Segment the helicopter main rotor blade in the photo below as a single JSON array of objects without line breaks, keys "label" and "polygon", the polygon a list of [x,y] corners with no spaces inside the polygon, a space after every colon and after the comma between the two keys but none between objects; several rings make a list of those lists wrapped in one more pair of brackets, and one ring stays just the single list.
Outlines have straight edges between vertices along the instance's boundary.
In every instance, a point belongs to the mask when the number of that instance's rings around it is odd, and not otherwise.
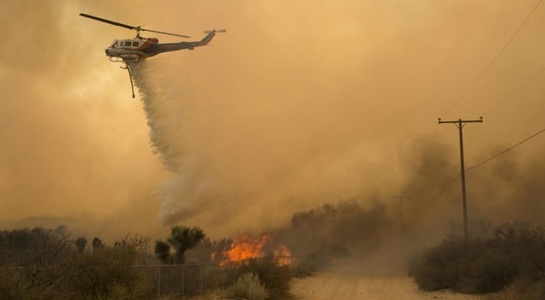
[{"label": "helicopter main rotor blade", "polygon": [[117,22],[102,18],[82,13],[80,13],[80,16],[103,22],[113,25],[137,31],[137,33],[140,31],[145,31],[162,34],[180,37],[186,38],[190,38],[189,36],[171,33],[153,30],[141,28],[140,26],[133,26]]},{"label": "helicopter main rotor blade", "polygon": [[141,31],[146,31],[156,33],[168,35],[180,37],[186,38],[190,38],[190,36],[183,35],[171,33],[159,31],[153,30],[148,29],[140,28]]},{"label": "helicopter main rotor blade", "polygon": [[85,17],[99,21],[107,23],[113,25],[118,26],[129,29],[134,30],[139,30],[139,28],[137,27],[121,23],[109,20],[94,16],[82,13],[80,13],[80,16]]}]

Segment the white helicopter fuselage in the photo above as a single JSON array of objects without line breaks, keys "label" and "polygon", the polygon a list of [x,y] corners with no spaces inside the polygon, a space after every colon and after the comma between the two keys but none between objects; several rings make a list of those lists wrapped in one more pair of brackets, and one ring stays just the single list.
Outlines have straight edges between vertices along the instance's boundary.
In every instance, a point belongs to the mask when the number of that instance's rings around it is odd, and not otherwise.
[{"label": "white helicopter fuselage", "polygon": [[158,43],[158,39],[154,38],[135,38],[133,39],[125,39],[121,40],[117,39],[112,43],[110,47],[106,48],[105,51],[106,55],[113,61],[135,61],[152,56],[157,54],[150,50]]},{"label": "white helicopter fuselage", "polygon": [[[113,61],[136,61],[167,52],[176,51],[185,49],[192,50],[196,47],[205,46],[212,40],[215,35],[216,31],[212,29],[201,41],[185,42],[185,41],[174,43],[165,43],[159,44],[159,40],[156,38],[143,38],[138,36],[132,39],[115,40],[105,51],[106,55]],[[225,32],[223,30],[219,32]]]}]

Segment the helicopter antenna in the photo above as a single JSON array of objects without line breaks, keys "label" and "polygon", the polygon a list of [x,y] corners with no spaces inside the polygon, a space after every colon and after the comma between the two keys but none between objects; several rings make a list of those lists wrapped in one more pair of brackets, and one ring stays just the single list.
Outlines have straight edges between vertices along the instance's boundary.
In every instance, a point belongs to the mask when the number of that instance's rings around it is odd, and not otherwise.
[{"label": "helicopter antenna", "polygon": [[132,30],[135,30],[137,34],[137,38],[140,38],[140,31],[145,31],[162,34],[186,38],[190,38],[190,36],[183,35],[179,34],[165,32],[148,29],[141,28],[141,26],[133,26],[117,22],[102,18],[82,13],[80,13],[80,16],[92,19],[98,21],[106,23],[112,25],[121,27]]}]

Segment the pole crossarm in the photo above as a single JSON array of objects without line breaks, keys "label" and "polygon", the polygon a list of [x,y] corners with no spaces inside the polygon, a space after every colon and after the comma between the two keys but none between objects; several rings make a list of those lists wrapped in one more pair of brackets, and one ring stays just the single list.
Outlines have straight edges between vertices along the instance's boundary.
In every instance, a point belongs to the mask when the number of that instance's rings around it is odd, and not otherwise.
[{"label": "pole crossarm", "polygon": [[482,123],[483,121],[483,117],[479,117],[481,118],[477,120],[464,120],[460,119],[456,120],[452,120],[444,121],[440,118],[439,117],[438,122],[439,124],[448,123],[460,124],[471,123]]},{"label": "pole crossarm", "polygon": [[466,193],[465,174],[464,157],[463,136],[463,128],[466,123],[482,123],[484,118],[480,117],[480,119],[476,120],[461,120],[463,119],[443,121],[440,117],[438,120],[438,124],[450,123],[455,124],[459,131],[460,149],[461,173],[462,195],[463,216],[464,230],[464,237],[466,241],[468,238],[468,229],[467,206],[467,198]]}]

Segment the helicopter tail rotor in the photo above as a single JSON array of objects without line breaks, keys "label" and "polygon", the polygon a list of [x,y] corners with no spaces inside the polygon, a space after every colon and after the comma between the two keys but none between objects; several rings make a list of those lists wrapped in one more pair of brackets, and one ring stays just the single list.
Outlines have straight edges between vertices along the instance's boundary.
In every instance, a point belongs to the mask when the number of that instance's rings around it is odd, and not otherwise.
[{"label": "helicopter tail rotor", "polygon": [[221,33],[225,33],[227,32],[226,29],[221,29],[217,30],[213,29],[215,30],[205,30],[204,33],[207,34],[211,33],[212,32]]}]

